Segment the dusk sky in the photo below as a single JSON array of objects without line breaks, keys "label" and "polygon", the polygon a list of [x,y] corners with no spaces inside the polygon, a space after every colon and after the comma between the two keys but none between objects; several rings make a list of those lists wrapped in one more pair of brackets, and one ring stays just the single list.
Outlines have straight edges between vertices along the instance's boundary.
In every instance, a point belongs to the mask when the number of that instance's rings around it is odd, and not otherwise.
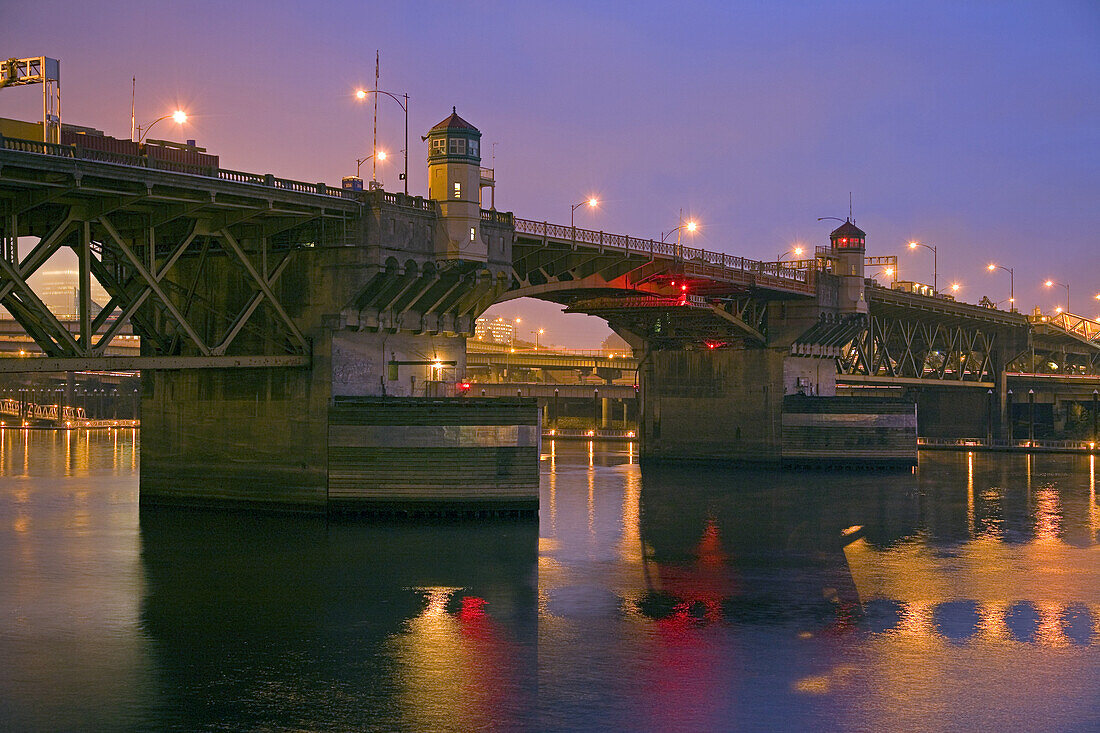
[{"label": "dusk sky", "polygon": [[[120,137],[129,135],[131,78],[136,75],[139,123],[183,107],[193,118],[184,130],[162,121],[153,137],[196,138],[230,168],[337,185],[371,149],[371,113],[352,93],[373,83],[375,49],[381,51],[381,88],[410,95],[410,192],[426,193],[426,149],[419,137],[452,108],[483,131],[483,164],[497,168],[497,208],[528,218],[568,223],[571,205],[594,193],[602,200],[598,211],[577,210],[577,225],[652,238],[676,226],[680,209],[702,223],[694,245],[768,261],[796,244],[821,245],[836,222],[816,222],[817,216],[846,216],[851,191],[856,222],[868,232],[868,255],[898,254],[902,279],[932,280],[932,253],[903,246],[911,238],[939,247],[940,285],[959,281],[961,300],[1008,298],[1008,274],[984,269],[992,261],[1014,268],[1018,307],[1065,305],[1065,289],[1041,287],[1046,278],[1069,284],[1073,312],[1100,318],[1100,3],[1095,2],[623,2],[380,3],[366,2],[39,2],[21,6],[12,5],[0,30],[0,52],[6,57],[45,55],[61,59],[64,122],[93,126]],[[558,305],[523,303],[496,305],[491,314],[520,315],[548,330],[546,342],[596,347],[608,331],[590,318],[557,316]],[[379,148],[391,153],[382,176],[388,190],[401,190],[402,110],[385,97],[379,103]],[[30,87],[0,91],[0,117],[40,118],[40,90]]]}]

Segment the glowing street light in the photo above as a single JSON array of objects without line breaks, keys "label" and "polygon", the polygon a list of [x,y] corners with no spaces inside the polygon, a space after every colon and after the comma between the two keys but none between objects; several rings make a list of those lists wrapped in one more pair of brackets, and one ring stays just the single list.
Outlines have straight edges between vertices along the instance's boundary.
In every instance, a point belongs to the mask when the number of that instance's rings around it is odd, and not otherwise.
[{"label": "glowing street light", "polygon": [[141,143],[155,125],[161,121],[170,118],[178,124],[182,125],[188,122],[188,114],[182,110],[178,109],[174,112],[161,116],[145,127],[137,126],[138,137],[137,142]]},{"label": "glowing street light", "polygon": [[796,257],[801,257],[804,251],[803,247],[799,246],[795,246],[795,247],[779,255],[777,262],[778,261],[782,261],[788,255],[792,254]]},{"label": "glowing street light", "polygon": [[934,256],[933,287],[934,292],[938,292],[938,266],[937,262],[938,258],[937,247],[915,241],[910,241],[908,244],[909,249],[914,250],[918,247],[923,247],[932,251]]},{"label": "glowing street light", "polygon": [[379,162],[384,162],[387,157],[387,153],[381,150],[367,156],[364,158],[356,160],[357,166],[356,178],[360,177],[360,171],[361,165],[368,161],[373,159]]},{"label": "glowing street light", "polygon": [[[390,97],[401,107],[405,117],[404,173],[400,175],[404,183],[404,194],[408,196],[408,152],[409,148],[408,141],[408,94],[404,92],[400,98],[393,93],[375,88],[371,90],[357,89],[355,95],[357,100],[364,101],[372,94],[381,94]],[[375,107],[375,123],[373,147],[376,148],[377,136],[377,101]],[[384,156],[375,159],[379,161],[384,160]],[[374,171],[372,169],[372,181]]]},{"label": "glowing street light", "polygon": [[539,337],[545,333],[545,328],[538,328],[540,329],[530,331],[535,337],[535,343],[534,350],[537,352],[539,349]]},{"label": "glowing street light", "polygon": [[951,287],[952,292],[958,292],[962,286],[958,283],[953,283],[952,282]]},{"label": "glowing street light", "polygon": [[[1070,302],[1069,285],[1048,279],[1044,284],[1045,287],[1050,288],[1057,286],[1063,287],[1066,292],[1066,297],[1065,310],[1070,312]],[[1060,308],[1057,312],[1062,312]]]},{"label": "glowing street light", "polygon": [[998,269],[1008,272],[1010,276],[1010,296],[1009,300],[1010,306],[1010,311],[1015,312],[1016,310],[1014,296],[1014,269],[994,263],[990,263],[987,267],[987,271],[994,272]]},{"label": "glowing street light", "polygon": [[690,233],[694,234],[697,230],[699,225],[696,221],[692,220],[684,221],[681,209],[680,216],[680,222],[677,227],[667,232],[661,233],[661,243],[665,243],[666,238],[675,232],[677,234],[676,245],[676,257],[682,257],[681,236],[681,232],[686,229]]},{"label": "glowing street light", "polygon": [[599,203],[598,199],[594,196],[591,196],[585,200],[575,204],[571,205],[571,224],[572,238],[575,244],[575,234],[574,215],[576,210],[580,207],[587,206],[591,209],[595,209]]}]

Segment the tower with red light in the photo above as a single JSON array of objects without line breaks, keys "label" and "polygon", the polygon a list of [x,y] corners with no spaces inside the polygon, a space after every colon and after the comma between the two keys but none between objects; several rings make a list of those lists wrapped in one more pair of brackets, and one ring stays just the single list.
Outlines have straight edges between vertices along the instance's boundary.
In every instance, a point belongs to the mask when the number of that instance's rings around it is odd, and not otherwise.
[{"label": "tower with red light", "polygon": [[868,308],[864,291],[864,277],[866,233],[848,219],[830,234],[830,254],[834,262],[834,274],[839,277],[838,307],[841,313],[868,313]]}]

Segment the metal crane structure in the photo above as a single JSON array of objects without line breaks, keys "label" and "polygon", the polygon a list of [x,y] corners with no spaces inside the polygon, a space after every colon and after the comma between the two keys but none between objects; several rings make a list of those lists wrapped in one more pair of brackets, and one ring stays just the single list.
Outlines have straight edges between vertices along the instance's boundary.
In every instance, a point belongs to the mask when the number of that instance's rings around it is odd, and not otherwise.
[{"label": "metal crane structure", "polygon": [[39,84],[43,86],[43,118],[42,135],[43,142],[60,144],[61,113],[60,63],[57,59],[41,56],[26,58],[12,58],[0,61],[0,88]]}]

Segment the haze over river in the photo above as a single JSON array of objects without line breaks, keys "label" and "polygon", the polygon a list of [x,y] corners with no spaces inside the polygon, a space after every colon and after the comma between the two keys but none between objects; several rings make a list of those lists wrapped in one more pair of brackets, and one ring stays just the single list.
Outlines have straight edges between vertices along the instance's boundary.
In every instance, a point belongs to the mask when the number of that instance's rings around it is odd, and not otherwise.
[{"label": "haze over river", "polygon": [[914,473],[777,472],[639,465],[631,444],[548,443],[543,446],[541,516],[536,522],[387,523],[197,511],[139,511],[136,431],[59,431],[0,430],[0,730],[983,730],[1099,730],[1100,721],[1100,510],[1096,494],[1097,460],[1086,456],[924,453]]}]

